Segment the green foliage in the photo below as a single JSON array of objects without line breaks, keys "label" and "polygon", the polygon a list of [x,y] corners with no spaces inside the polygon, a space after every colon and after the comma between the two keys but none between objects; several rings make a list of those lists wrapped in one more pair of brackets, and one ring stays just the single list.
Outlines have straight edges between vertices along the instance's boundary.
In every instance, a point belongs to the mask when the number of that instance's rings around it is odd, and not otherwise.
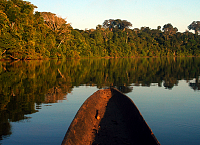
[{"label": "green foliage", "polygon": [[164,25],[162,29],[160,25],[155,29],[151,29],[148,27],[141,27],[141,29],[136,28],[134,29],[128,29],[133,25],[126,20],[114,19],[105,20],[102,25],[97,25],[96,29],[84,30],[73,29],[67,22],[66,20],[50,12],[34,12],[35,6],[29,2],[21,0],[0,0],[0,59],[38,59],[57,58],[55,59],[68,58],[93,57],[150,57],[173,56],[200,56],[200,35],[197,35],[199,31],[199,21],[195,21],[187,27],[192,30],[195,30],[196,34],[190,33],[191,32],[177,33],[178,29],[169,23]]},{"label": "green foliage", "polygon": [[200,21],[193,21],[188,27],[189,30],[195,30],[195,34],[196,34],[200,33]]},{"label": "green foliage", "polygon": [[118,19],[114,20],[115,19],[108,19],[110,20],[105,20],[103,24],[103,25],[105,28],[109,28],[110,30],[114,29],[114,30],[118,29],[123,30],[126,28],[128,28],[132,26],[132,24],[126,20],[122,20]]}]

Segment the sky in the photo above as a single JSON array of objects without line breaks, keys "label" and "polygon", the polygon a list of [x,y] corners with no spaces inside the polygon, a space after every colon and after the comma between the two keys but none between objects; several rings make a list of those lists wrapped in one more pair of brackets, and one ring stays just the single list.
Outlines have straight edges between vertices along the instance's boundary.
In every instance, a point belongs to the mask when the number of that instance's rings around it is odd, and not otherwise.
[{"label": "sky", "polygon": [[187,26],[191,24],[194,21],[200,21],[200,10],[199,8],[200,4],[200,0],[192,0],[188,1],[184,0],[127,0],[26,0],[38,7],[34,11],[45,12],[50,12],[54,13],[63,18],[67,18],[67,23],[70,23],[73,28],[82,29],[82,30],[89,29],[95,29],[98,24],[103,25],[104,20],[113,19],[117,19],[126,20],[132,23],[132,29],[135,28],[148,27],[152,29],[156,29],[158,25],[162,27],[166,24],[171,23],[174,27],[178,28],[178,32],[184,32],[187,30]]}]

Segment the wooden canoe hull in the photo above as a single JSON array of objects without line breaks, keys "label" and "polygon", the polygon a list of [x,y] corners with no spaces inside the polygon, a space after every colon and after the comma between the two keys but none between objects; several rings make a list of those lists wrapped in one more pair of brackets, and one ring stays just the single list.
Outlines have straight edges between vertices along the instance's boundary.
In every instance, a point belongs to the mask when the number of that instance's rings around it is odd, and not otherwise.
[{"label": "wooden canoe hull", "polygon": [[83,104],[80,108],[72,122],[63,140],[62,145],[95,145],[128,144],[132,145],[133,144],[142,144],[155,145],[160,144],[147,124],[136,106],[130,98],[123,94],[116,89],[112,88],[111,89],[99,90],[89,97]]}]

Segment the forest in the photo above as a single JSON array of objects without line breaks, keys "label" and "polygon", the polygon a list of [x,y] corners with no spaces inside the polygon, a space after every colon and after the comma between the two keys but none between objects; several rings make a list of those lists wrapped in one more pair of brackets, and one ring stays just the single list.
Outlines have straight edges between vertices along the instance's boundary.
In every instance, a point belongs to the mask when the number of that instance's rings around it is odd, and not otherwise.
[{"label": "forest", "polygon": [[186,30],[184,33],[178,32],[178,28],[169,23],[164,25],[163,27],[159,26],[155,30],[148,27],[135,28],[131,29],[132,24],[126,20],[114,19],[105,20],[102,25],[98,24],[95,29],[84,30],[74,29],[72,27],[66,20],[50,12],[38,12],[34,10],[36,6],[27,1],[19,0],[0,0],[0,60],[7,59],[19,60],[42,59],[82,58],[103,57],[151,57],[174,56],[200,56],[200,21],[193,21],[188,26],[188,30],[194,30],[195,34]]}]

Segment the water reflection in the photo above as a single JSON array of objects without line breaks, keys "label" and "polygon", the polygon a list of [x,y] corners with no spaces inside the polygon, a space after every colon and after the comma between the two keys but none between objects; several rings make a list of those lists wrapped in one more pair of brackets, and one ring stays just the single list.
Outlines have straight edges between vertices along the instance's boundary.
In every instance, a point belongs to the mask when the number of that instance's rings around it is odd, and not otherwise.
[{"label": "water reflection", "polygon": [[[187,80],[189,87],[195,90],[200,90],[199,78],[200,70],[200,58],[143,58],[131,59],[126,58],[122,59],[92,59],[70,60],[30,61],[6,62],[0,62],[0,97],[1,95],[0,104],[0,140],[12,134],[12,128],[9,122],[16,122],[21,120],[28,119],[25,115],[35,113],[40,109],[42,109],[42,104],[47,103],[56,103],[60,100],[67,99],[67,94],[72,92],[73,87],[83,85],[92,86],[96,86],[99,88],[103,88],[113,86],[117,87],[121,91],[125,93],[133,91],[135,86],[144,86],[149,87],[156,84],[159,87],[164,87],[167,89],[173,89],[173,87],[178,85],[179,80]],[[188,81],[195,79],[194,83]]]},{"label": "water reflection", "polygon": [[196,78],[195,81],[195,83],[189,83],[189,85],[192,89],[196,91],[196,90],[200,90],[200,79],[198,78]]}]

